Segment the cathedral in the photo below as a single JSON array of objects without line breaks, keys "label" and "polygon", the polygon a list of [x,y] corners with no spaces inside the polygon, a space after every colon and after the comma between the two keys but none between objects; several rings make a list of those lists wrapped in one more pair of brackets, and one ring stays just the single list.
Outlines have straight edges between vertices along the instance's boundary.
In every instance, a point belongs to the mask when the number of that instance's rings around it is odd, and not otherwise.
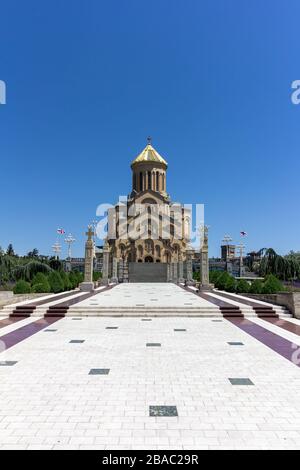
[{"label": "cathedral", "polygon": [[103,279],[112,279],[119,282],[128,282],[152,280],[167,281],[183,279],[191,276],[191,265],[192,251],[189,246],[190,230],[190,211],[180,204],[172,202],[167,190],[167,173],[168,163],[151,144],[152,140],[148,139],[148,144],[138,156],[131,162],[132,180],[132,186],[131,191],[126,200],[120,202],[113,208],[108,210],[108,230],[103,251]]}]

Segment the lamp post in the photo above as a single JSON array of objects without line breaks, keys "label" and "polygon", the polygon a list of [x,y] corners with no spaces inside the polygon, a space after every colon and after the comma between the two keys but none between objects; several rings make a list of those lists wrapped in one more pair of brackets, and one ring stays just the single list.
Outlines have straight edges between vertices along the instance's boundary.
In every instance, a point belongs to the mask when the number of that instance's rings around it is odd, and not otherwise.
[{"label": "lamp post", "polygon": [[56,242],[53,246],[52,244],[52,249],[55,254],[55,258],[58,260],[60,252],[61,252],[61,246],[57,240]]},{"label": "lamp post", "polygon": [[243,274],[243,257],[245,245],[241,243],[238,246],[237,244],[237,248],[239,251],[240,263],[240,267],[239,272],[241,278]]},{"label": "lamp post", "polygon": [[69,262],[71,265],[71,248],[72,244],[77,240],[70,234],[64,239],[65,243],[67,243],[68,247],[68,256]]}]

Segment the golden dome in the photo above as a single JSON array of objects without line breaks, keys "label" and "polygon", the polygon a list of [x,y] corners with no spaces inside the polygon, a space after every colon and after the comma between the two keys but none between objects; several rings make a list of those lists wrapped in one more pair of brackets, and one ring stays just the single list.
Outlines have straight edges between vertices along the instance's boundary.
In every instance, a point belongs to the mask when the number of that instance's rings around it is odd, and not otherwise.
[{"label": "golden dome", "polygon": [[158,152],[154,149],[150,143],[149,143],[139,155],[132,161],[131,166],[140,163],[155,162],[160,163],[166,166],[167,168],[167,163],[162,156],[160,156]]}]

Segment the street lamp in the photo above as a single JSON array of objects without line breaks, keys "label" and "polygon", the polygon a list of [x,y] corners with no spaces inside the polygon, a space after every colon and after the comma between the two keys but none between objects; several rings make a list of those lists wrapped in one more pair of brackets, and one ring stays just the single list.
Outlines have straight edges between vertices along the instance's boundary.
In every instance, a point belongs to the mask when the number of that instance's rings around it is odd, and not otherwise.
[{"label": "street lamp", "polygon": [[69,261],[71,264],[71,247],[72,245],[76,240],[70,233],[65,239],[64,241],[67,243],[68,247],[68,255]]},{"label": "street lamp", "polygon": [[56,242],[53,246],[52,244],[52,249],[55,254],[55,258],[58,259],[59,257],[59,255],[61,251],[61,246],[57,240]]}]

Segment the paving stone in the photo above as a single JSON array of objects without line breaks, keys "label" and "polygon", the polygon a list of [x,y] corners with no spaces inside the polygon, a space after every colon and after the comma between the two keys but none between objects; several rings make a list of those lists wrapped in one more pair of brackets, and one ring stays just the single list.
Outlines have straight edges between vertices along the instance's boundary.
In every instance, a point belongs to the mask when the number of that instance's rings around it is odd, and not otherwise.
[{"label": "paving stone", "polygon": [[161,347],[161,343],[146,343],[146,347]]},{"label": "paving stone", "polygon": [[93,368],[95,369],[90,369],[89,375],[108,375],[110,370],[111,369],[101,369]]},{"label": "paving stone", "polygon": [[245,344],[241,342],[235,342],[231,341],[233,342],[228,342],[229,345],[234,346],[241,346]]},{"label": "paving stone", "polygon": [[159,406],[155,405],[157,406],[150,406],[149,409],[149,415],[152,417],[165,417],[178,416],[177,407],[175,406],[168,406],[162,405],[164,406]]},{"label": "paving stone", "polygon": [[69,341],[69,343],[73,343],[78,344],[76,343],[80,344],[78,343],[84,343],[85,340],[73,340]]},{"label": "paving stone", "polygon": [[254,383],[248,378],[229,378],[230,383],[233,385],[254,385]]}]

